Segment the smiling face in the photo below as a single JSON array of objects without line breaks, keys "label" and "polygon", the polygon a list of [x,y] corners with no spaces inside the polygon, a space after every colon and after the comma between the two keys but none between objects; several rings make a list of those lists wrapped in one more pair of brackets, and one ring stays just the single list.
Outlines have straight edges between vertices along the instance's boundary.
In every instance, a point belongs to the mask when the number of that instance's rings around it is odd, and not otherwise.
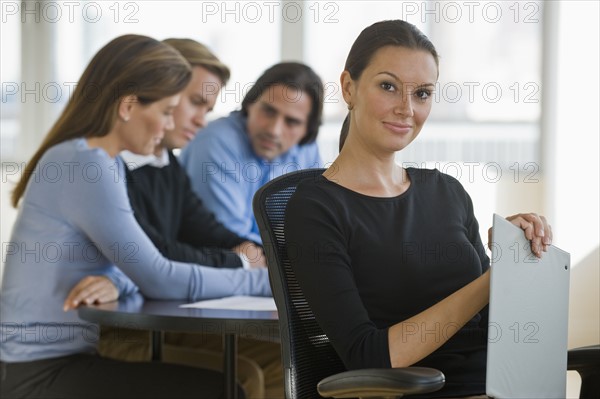
[{"label": "smiling face", "polygon": [[358,80],[353,80],[347,71],[342,72],[341,81],[345,101],[352,105],[350,130],[363,145],[378,151],[394,152],[403,149],[417,137],[430,112],[432,103],[432,94],[438,73],[438,69],[434,58],[429,52],[396,46],[386,46],[376,51],[369,64],[365,69]]},{"label": "smiling face", "polygon": [[179,104],[175,109],[173,114],[175,126],[174,129],[168,130],[162,143],[163,146],[170,150],[185,147],[193,138],[201,128],[205,127],[206,123],[206,115],[213,110],[215,104],[222,86],[220,78],[203,67],[197,66],[193,66],[192,79],[181,94],[181,100]]},{"label": "smiling face", "polygon": [[167,97],[152,103],[144,105],[138,102],[135,99],[131,100],[126,99],[122,101],[132,101],[127,106],[127,113],[122,116],[128,121],[122,124],[122,129],[118,130],[121,142],[121,150],[125,149],[137,154],[144,155],[148,155],[153,153],[157,145],[163,140],[166,130],[173,129],[174,125],[173,116],[173,112],[179,101],[180,95],[178,94],[173,96]]},{"label": "smiling face", "polygon": [[276,85],[265,89],[259,98],[253,103],[248,106],[247,130],[254,151],[261,159],[272,160],[285,153],[302,140],[307,133],[307,124],[312,105],[312,100],[307,94],[292,87],[283,85]]}]

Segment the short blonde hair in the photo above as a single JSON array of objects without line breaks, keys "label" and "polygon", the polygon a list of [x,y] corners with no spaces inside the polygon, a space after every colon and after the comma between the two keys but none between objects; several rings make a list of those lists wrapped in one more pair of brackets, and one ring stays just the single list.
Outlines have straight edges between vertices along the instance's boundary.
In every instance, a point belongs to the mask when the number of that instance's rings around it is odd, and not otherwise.
[{"label": "short blonde hair", "polygon": [[199,66],[204,68],[218,76],[224,86],[230,78],[230,69],[224,64],[204,45],[192,39],[182,38],[171,38],[163,40],[163,42],[170,45],[180,52],[185,59],[193,66]]}]

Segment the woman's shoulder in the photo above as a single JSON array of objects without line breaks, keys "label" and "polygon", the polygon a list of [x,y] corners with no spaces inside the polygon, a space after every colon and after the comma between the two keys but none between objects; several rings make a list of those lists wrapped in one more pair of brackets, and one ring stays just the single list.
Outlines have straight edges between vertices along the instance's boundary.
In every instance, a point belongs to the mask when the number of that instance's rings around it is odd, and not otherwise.
[{"label": "woman's shoulder", "polygon": [[321,174],[317,174],[303,179],[297,184],[296,193],[317,194],[332,193],[330,192],[336,191],[335,188],[336,184],[332,182],[326,178]]},{"label": "woman's shoulder", "polygon": [[347,216],[352,208],[354,209],[350,199],[338,190],[335,183],[331,182],[321,175],[316,175],[302,180],[298,184],[294,193],[289,200],[285,217],[304,225],[309,214],[312,219],[327,220],[332,226],[340,223],[347,224]]},{"label": "woman's shoulder", "polygon": [[456,177],[436,169],[412,168],[406,168],[412,183],[413,189],[419,193],[418,197],[423,198],[436,198],[443,201],[455,200],[461,202],[468,201],[469,196],[467,191]]},{"label": "woman's shoulder", "polygon": [[89,147],[85,138],[73,138],[75,139],[66,140],[51,147],[46,151],[40,161],[55,162],[59,161],[68,165],[69,160],[74,161],[83,161],[87,160],[92,161],[96,161],[113,162],[114,164],[115,159],[111,158],[106,151],[100,148],[95,148]]},{"label": "woman's shoulder", "polygon": [[317,204],[330,210],[343,214],[347,214],[350,209],[356,209],[357,206],[375,206],[379,203],[387,202],[395,199],[371,197],[354,191],[341,185],[332,177],[327,178],[320,174],[303,180],[298,185],[295,193],[292,199],[299,206],[303,207],[307,204]]},{"label": "woman's shoulder", "polygon": [[112,158],[103,148],[90,147],[85,138],[77,138],[62,142],[53,146],[46,151],[36,167],[36,171],[47,180],[54,182],[63,180],[73,186],[83,183],[95,183],[104,182],[110,185],[124,181],[125,173],[123,161],[118,157]]},{"label": "woman's shoulder", "polygon": [[40,163],[54,162],[58,161],[65,161],[65,159],[72,159],[77,150],[77,144],[79,139],[71,139],[54,145],[46,150],[40,159]]},{"label": "woman's shoulder", "polygon": [[335,184],[331,182],[322,175],[318,174],[301,180],[297,185],[294,193],[290,201],[293,201],[297,203],[318,202],[328,201],[332,198],[339,198],[340,196],[336,189]]},{"label": "woman's shoulder", "polygon": [[456,186],[462,188],[462,185],[458,179],[446,173],[442,172],[436,168],[432,169],[423,168],[408,167],[406,170],[411,180],[412,181],[417,183],[426,185],[445,184],[455,185]]}]

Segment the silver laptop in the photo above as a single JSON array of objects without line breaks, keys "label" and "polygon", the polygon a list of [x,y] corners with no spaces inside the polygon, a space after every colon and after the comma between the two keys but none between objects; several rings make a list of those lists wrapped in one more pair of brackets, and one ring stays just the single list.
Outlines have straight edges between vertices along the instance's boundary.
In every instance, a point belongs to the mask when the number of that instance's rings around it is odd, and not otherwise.
[{"label": "silver laptop", "polygon": [[568,310],[570,267],[570,254],[551,245],[540,259],[531,253],[529,241],[525,237],[523,231],[495,213],[493,219],[490,301],[486,394],[494,398],[566,398]]}]

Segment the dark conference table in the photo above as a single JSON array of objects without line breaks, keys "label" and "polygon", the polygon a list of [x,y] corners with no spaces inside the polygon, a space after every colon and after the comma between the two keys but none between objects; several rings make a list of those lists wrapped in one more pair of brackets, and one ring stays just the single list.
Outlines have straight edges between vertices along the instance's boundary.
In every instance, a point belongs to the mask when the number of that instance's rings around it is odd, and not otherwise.
[{"label": "dark conference table", "polygon": [[257,339],[273,342],[279,342],[278,312],[219,309],[180,308],[180,305],[189,303],[185,301],[170,301],[146,300],[140,295],[133,295],[115,302],[98,305],[85,306],[78,308],[78,314],[81,319],[98,324],[117,327],[148,330],[152,331],[152,346],[151,351],[153,360],[161,360],[162,331],[198,333],[203,334],[218,334],[223,335],[224,343],[224,392],[226,398],[237,398],[236,376],[237,337]]}]

